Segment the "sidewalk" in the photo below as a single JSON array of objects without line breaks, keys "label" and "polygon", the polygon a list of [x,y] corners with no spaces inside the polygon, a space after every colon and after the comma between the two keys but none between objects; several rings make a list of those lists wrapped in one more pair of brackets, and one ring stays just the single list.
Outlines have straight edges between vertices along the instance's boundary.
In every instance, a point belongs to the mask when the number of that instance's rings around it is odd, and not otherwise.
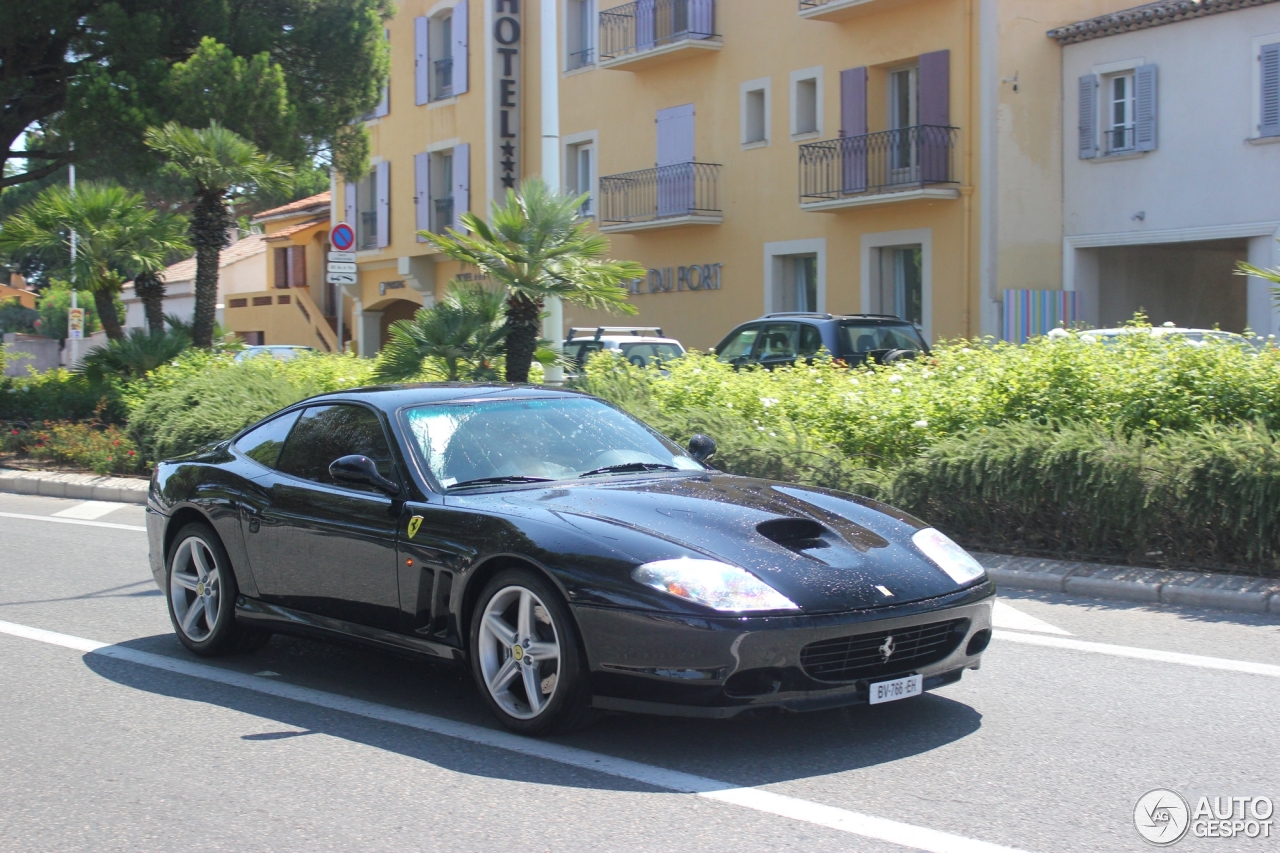
[{"label": "sidewalk", "polygon": [[0,492],[37,495],[53,497],[141,504],[146,504],[150,481],[142,479],[108,477],[89,474],[77,474],[27,471],[0,467]]}]

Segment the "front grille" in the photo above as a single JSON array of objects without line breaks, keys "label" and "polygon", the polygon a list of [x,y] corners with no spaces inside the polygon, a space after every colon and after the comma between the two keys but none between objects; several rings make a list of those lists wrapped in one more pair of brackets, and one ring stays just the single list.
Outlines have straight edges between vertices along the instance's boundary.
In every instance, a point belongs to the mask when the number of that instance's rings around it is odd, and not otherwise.
[{"label": "front grille", "polygon": [[[966,618],[830,639],[809,644],[801,650],[801,666],[807,675],[819,681],[843,682],[884,676],[913,670],[937,662],[953,652],[963,638],[967,628]],[[886,661],[883,650],[889,636],[893,636],[892,653]]]}]

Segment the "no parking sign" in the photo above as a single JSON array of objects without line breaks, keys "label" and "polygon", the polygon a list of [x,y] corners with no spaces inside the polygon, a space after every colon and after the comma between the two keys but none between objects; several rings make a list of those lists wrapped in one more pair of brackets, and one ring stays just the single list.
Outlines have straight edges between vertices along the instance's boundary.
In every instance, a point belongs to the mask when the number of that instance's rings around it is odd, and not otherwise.
[{"label": "no parking sign", "polygon": [[354,231],[350,225],[345,223],[340,223],[331,229],[330,236],[330,244],[334,250],[345,252],[351,250],[355,242],[355,235]]}]

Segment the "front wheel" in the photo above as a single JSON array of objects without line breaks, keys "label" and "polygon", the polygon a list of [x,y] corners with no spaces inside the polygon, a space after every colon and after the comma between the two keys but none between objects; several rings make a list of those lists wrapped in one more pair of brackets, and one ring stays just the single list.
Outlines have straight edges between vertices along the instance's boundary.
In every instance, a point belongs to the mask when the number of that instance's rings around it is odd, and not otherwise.
[{"label": "front wheel", "polygon": [[571,731],[588,726],[594,719],[576,628],[563,600],[550,584],[528,570],[507,570],[494,577],[481,592],[471,623],[471,661],[473,675],[487,703],[504,725],[524,735]]},{"label": "front wheel", "polygon": [[234,612],[238,589],[228,555],[216,533],[207,524],[191,523],[180,529],[169,555],[167,573],[167,601],[172,623],[181,642],[191,651],[204,657],[252,651],[264,645],[270,637],[270,633],[236,623]]}]

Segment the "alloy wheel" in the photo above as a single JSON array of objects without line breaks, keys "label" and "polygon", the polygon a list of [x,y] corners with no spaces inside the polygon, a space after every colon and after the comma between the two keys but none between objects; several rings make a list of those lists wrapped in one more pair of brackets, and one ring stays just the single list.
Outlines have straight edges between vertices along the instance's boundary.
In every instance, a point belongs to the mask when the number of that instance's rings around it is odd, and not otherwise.
[{"label": "alloy wheel", "polygon": [[204,540],[195,535],[182,541],[174,551],[170,573],[170,597],[176,624],[186,637],[193,642],[199,643],[208,639],[214,631],[223,599],[221,592],[221,569],[212,550]]},{"label": "alloy wheel", "polygon": [[539,716],[552,700],[559,683],[559,670],[561,655],[560,638],[547,607],[537,594],[524,587],[512,585],[502,588],[490,599],[483,612],[479,629],[479,662],[483,680],[491,696],[503,711],[516,719],[530,720]]}]

